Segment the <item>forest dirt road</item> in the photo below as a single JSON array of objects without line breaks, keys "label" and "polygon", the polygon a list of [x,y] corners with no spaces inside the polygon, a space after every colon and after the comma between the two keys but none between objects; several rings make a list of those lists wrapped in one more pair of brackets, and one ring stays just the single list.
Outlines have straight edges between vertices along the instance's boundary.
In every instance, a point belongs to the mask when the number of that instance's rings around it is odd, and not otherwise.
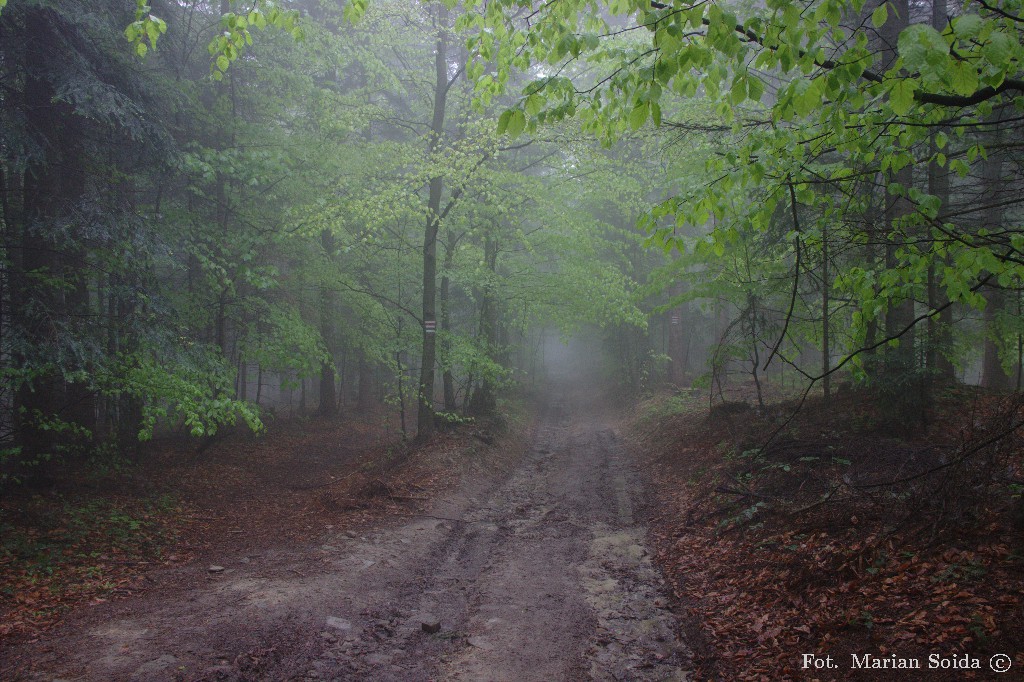
[{"label": "forest dirt road", "polygon": [[686,680],[689,655],[666,605],[663,581],[645,546],[645,529],[638,512],[645,494],[606,411],[584,391],[561,390],[547,399],[529,436],[529,448],[510,473],[467,482],[403,524],[387,524],[358,533],[332,531],[308,548],[277,548],[225,560],[224,571],[211,573],[206,565],[178,569],[195,573],[190,581],[170,581],[137,598],[91,607],[89,617],[72,619],[39,641],[5,653],[32,662],[20,675],[25,680],[470,680]]}]

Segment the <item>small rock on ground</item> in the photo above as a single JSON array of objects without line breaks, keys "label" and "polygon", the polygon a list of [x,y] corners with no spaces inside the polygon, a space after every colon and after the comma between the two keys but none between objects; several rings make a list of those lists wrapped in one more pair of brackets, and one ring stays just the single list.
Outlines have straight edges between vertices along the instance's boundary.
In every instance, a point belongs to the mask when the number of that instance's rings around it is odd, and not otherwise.
[{"label": "small rock on ground", "polygon": [[347,620],[329,615],[326,620],[327,626],[335,629],[348,631],[352,629],[352,624]]}]

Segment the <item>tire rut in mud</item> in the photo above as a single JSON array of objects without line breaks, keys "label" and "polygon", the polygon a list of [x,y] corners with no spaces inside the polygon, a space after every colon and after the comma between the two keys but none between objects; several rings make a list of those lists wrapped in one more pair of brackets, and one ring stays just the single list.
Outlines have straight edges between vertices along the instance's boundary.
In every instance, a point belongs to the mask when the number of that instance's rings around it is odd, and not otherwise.
[{"label": "tire rut in mud", "polygon": [[[320,666],[311,678],[387,680],[686,680],[690,652],[677,638],[674,618],[665,608],[664,583],[645,546],[645,528],[634,519],[633,506],[641,491],[615,432],[602,426],[600,415],[583,410],[572,411],[560,401],[537,423],[530,451],[514,474],[474,500],[424,562],[416,576],[402,585],[391,613],[392,638],[374,644],[364,634],[354,643],[337,643],[337,658],[373,662],[369,668],[350,663],[342,669]],[[442,631],[432,636],[421,632],[420,623],[441,622]]]}]

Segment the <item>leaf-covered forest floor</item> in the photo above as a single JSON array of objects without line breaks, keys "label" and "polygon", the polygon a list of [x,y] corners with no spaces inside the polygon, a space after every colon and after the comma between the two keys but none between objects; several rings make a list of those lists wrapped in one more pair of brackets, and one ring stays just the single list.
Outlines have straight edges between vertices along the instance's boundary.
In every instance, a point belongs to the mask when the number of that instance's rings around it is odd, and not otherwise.
[{"label": "leaf-covered forest floor", "polygon": [[[969,388],[950,389],[928,408],[923,426],[886,418],[898,412],[884,396],[842,391],[827,404],[814,397],[790,420],[797,401],[781,401],[760,412],[742,403],[757,403],[745,385],[726,394],[727,402],[709,410],[706,390],[659,396],[637,407],[631,420],[637,452],[650,466],[661,511],[652,528],[660,562],[672,585],[695,658],[695,680],[991,679],[990,656],[1003,653],[1014,658],[1013,676],[1024,666],[1024,508],[1020,502],[1023,442],[1019,432],[992,443],[1022,416],[1019,398],[986,396]],[[851,671],[851,654],[920,659],[923,671]],[[928,668],[931,653],[962,664],[964,654],[980,660],[981,669]],[[832,655],[836,670],[802,669],[802,654]]]},{"label": "leaf-covered forest floor", "polygon": [[443,435],[430,449],[413,453],[397,438],[393,415],[380,410],[372,414],[352,414],[339,421],[297,420],[272,423],[269,435],[231,434],[202,449],[186,439],[166,438],[146,447],[135,464],[127,460],[76,462],[48,472],[53,485],[10,489],[0,500],[0,641],[31,639],[52,628],[74,609],[140,594],[152,585],[152,571],[205,562],[215,565],[225,557],[270,544],[284,546],[300,544],[330,528],[357,528],[453,484],[457,469],[437,466],[437,458],[475,442],[473,429]]}]

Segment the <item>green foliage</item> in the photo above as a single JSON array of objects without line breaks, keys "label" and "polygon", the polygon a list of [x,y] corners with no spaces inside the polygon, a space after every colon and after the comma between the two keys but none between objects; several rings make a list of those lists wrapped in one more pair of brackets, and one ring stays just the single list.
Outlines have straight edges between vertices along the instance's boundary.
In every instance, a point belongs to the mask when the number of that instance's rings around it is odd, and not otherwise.
[{"label": "green foliage", "polygon": [[[970,131],[1021,89],[1022,32],[1005,11],[956,15],[941,32],[924,23],[902,29],[894,55],[869,44],[866,31],[848,35],[840,25],[848,5],[832,0],[804,4],[775,0],[762,9],[742,10],[719,3],[668,2],[663,9],[628,0],[567,2],[541,8],[523,23],[514,0],[470,4],[459,26],[473,32],[467,43],[478,61],[469,70],[482,103],[509,89],[514,71],[538,74],[520,90],[519,106],[504,112],[498,128],[534,131],[537,125],[576,116],[584,129],[609,144],[653,119],[659,124],[668,116],[695,129],[718,127],[722,132],[690,136],[712,141],[719,153],[707,157],[703,168],[692,164],[693,153],[683,157],[699,175],[691,190],[663,200],[640,223],[651,235],[650,245],[693,253],[712,268],[697,277],[726,270],[739,253],[762,279],[778,276],[774,264],[793,266],[792,254],[779,260],[777,251],[766,250],[751,260],[749,246],[778,234],[786,219],[776,210],[790,203],[790,189],[807,221],[796,228],[813,235],[832,225],[830,239],[840,244],[864,244],[863,219],[880,205],[864,187],[871,177],[895,175],[924,157],[931,132],[939,150],[955,144],[967,153],[935,152],[931,160],[968,180],[984,157],[987,142]],[[925,238],[892,250],[886,262],[832,264],[836,296],[855,300],[850,333],[839,340],[852,350],[865,342],[869,328],[907,300],[922,300],[928,272],[936,272],[945,298],[980,310],[985,302],[978,289],[986,276],[1017,287],[1024,273],[1016,256],[1018,232],[1010,229],[999,238],[972,234],[971,224],[940,221],[942,199],[890,179],[884,195],[906,199],[910,208],[883,231],[900,244],[908,233],[925,233]],[[720,123],[686,117],[668,95],[687,98],[698,94]],[[869,19],[877,29],[896,21],[886,4],[875,9]],[[774,99],[764,103],[763,73],[781,82]],[[820,240],[803,238],[807,261],[820,262]],[[603,18],[609,15],[633,21],[625,30],[614,30]],[[721,277],[707,280],[704,297],[725,283]],[[707,234],[696,235],[708,221],[715,225]],[[497,73],[485,73],[484,64],[495,64]],[[593,68],[600,74],[595,85],[588,72]]]},{"label": "green foliage", "polygon": [[642,404],[639,418],[641,422],[659,422],[665,419],[682,414],[695,414],[706,406],[706,399],[694,393],[684,392],[663,396],[656,396],[647,400]]},{"label": "green foliage", "polygon": [[139,399],[142,404],[142,420],[139,440],[150,440],[159,422],[166,420],[172,425],[180,423],[195,437],[212,436],[223,426],[234,425],[240,418],[252,430],[257,432],[263,429],[257,408],[249,403],[230,398],[234,381],[233,369],[224,363],[215,349],[194,344],[181,349],[169,364],[167,356],[159,358],[155,355],[137,355],[124,358],[122,364],[107,391],[111,395],[127,395]]},{"label": "green foliage", "polygon": [[[219,18],[221,31],[214,36],[207,45],[208,52],[211,58],[210,73],[213,80],[220,81],[231,65],[244,53],[245,49],[253,45],[252,29],[263,30],[270,27],[283,31],[297,41],[302,40],[304,33],[299,21],[300,17],[298,10],[285,10],[272,0],[259,0],[248,4],[245,12],[225,12]],[[137,0],[136,19],[125,28],[124,35],[140,59],[156,48],[158,39],[167,32],[167,21],[151,14],[151,7],[143,0]],[[231,4],[240,4],[235,0],[231,0]]]},{"label": "green foliage", "polygon": [[[512,382],[515,349],[533,327],[551,323],[643,326],[646,320],[632,296],[636,280],[621,273],[626,228],[639,202],[639,166],[624,174],[612,158],[592,180],[582,180],[556,146],[505,148],[547,104],[537,93],[495,133],[495,120],[512,102],[495,102],[494,110],[472,109],[470,85],[460,78],[450,83],[450,125],[434,146],[423,143],[423,124],[431,120],[429,81],[436,38],[434,9],[407,2],[387,6],[352,3],[343,11],[362,15],[358,31],[341,24],[342,7],[319,6],[316,23],[275,2],[192,5],[135,3],[135,12],[77,1],[12,4],[0,16],[4,35],[33,30],[32,39],[0,44],[2,77],[14,90],[0,101],[0,171],[14,182],[15,205],[47,206],[30,226],[21,215],[4,215],[2,253],[21,252],[23,235],[37,236],[40,265],[0,293],[16,324],[2,328],[4,396],[12,431],[3,435],[4,475],[22,465],[42,466],[70,445],[115,468],[132,440],[180,427],[200,437],[238,422],[261,428],[254,392],[245,385],[250,366],[270,375],[271,390],[255,393],[271,404],[290,388],[323,372],[350,377],[355,365],[416,394],[404,372],[417,365],[422,335],[416,298],[422,291],[419,252],[427,186],[441,178],[446,207],[439,230],[452,246],[443,274],[452,282],[451,320],[440,362],[466,393],[472,383],[503,387]],[[60,111],[60,124],[27,116],[29,83]],[[29,197],[27,175],[51,179],[53,196]],[[486,335],[479,320],[487,306],[495,322]],[[231,87],[210,81],[218,78],[230,71]],[[207,44],[207,54],[177,47]],[[83,179],[60,185],[58,175]],[[66,407],[72,394],[81,410]]]},{"label": "green foliage", "polygon": [[512,379],[512,371],[496,360],[495,356],[500,355],[500,350],[488,348],[478,340],[455,335],[451,335],[442,340],[448,342],[449,349],[442,363],[442,369],[456,370],[460,375],[472,376],[481,381],[485,381],[498,388],[507,387]]},{"label": "green foliage", "polygon": [[287,33],[297,41],[303,38],[303,30],[300,24],[298,10],[284,10],[275,2],[267,0],[258,0],[253,3],[247,3],[248,11],[239,13],[228,12],[220,16],[221,32],[208,45],[208,51],[211,57],[211,76],[217,81],[222,80],[230,65],[244,53],[245,49],[253,44],[251,29],[261,30],[272,27]]},{"label": "green foliage", "polygon": [[475,423],[475,418],[461,415],[455,412],[449,412],[439,411],[435,413],[435,418],[443,423],[454,426],[458,426]]},{"label": "green foliage", "polygon": [[298,311],[293,308],[270,305],[259,299],[250,302],[253,319],[249,327],[239,340],[241,354],[247,361],[254,362],[264,368],[283,372],[301,379],[311,377],[319,373],[322,364],[333,364],[321,334],[304,321]]},{"label": "green foliage", "polygon": [[151,14],[151,7],[145,4],[145,0],[137,0],[137,7],[134,21],[124,30],[124,36],[132,45],[135,52],[140,58],[146,56],[150,49],[155,49],[160,36],[166,32],[167,26],[165,21]]}]

